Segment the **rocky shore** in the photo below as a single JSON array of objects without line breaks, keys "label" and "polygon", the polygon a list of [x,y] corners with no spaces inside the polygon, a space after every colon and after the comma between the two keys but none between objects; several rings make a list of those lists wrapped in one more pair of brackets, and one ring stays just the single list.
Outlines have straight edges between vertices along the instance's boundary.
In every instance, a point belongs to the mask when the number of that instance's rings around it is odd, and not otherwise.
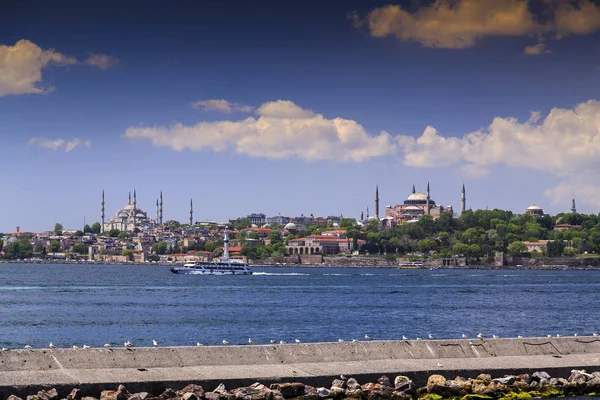
[{"label": "rocky shore", "polygon": [[[430,375],[425,386],[419,388],[408,376],[396,376],[393,380],[386,376],[381,376],[377,381],[360,384],[355,378],[342,376],[338,379],[333,380],[330,387],[313,387],[300,382],[276,383],[267,386],[257,382],[247,387],[227,389],[223,383],[211,391],[205,391],[203,387],[197,384],[190,384],[179,390],[168,388],[158,395],[146,392],[130,393],[125,386],[121,385],[115,390],[105,390],[93,397],[84,395],[80,389],[74,388],[67,394],[61,394],[55,389],[42,390],[35,394],[27,395],[26,400],[264,400],[311,400],[330,399],[334,400],[351,399],[378,400],[440,400],[444,399],[463,400],[529,400],[539,398],[566,396],[600,396],[600,372],[589,373],[584,370],[572,370],[569,377],[552,377],[544,371],[538,371],[531,374],[509,375],[493,378],[488,374],[481,374],[474,378],[456,377],[450,380],[441,375]],[[7,400],[24,400],[12,394]]]}]

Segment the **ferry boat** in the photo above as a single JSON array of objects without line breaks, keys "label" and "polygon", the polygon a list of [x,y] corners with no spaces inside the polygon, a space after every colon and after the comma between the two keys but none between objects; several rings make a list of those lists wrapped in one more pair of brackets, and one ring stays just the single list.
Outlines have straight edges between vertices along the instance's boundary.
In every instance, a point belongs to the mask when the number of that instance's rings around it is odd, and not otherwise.
[{"label": "ferry boat", "polygon": [[251,275],[252,273],[248,264],[243,262],[240,260],[229,260],[229,233],[226,226],[224,236],[224,252],[220,262],[210,262],[188,263],[185,264],[181,267],[174,267],[170,268],[170,271],[177,274],[211,275]]},{"label": "ferry boat", "polygon": [[418,261],[414,261],[410,262],[400,262],[399,267],[402,268],[419,268],[423,267],[423,263]]}]

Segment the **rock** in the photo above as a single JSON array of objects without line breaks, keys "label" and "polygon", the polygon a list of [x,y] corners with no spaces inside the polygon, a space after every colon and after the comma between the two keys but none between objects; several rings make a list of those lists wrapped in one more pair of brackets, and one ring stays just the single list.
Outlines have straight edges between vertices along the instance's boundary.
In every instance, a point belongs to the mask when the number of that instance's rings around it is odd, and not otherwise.
[{"label": "rock", "polygon": [[10,395],[7,399],[8,400],[24,400],[19,397],[14,395]]},{"label": "rock", "polygon": [[77,388],[74,388],[67,396],[67,400],[80,400],[81,398],[81,390]]},{"label": "rock", "polygon": [[183,396],[179,396],[184,400],[200,400],[197,396],[197,395],[192,392],[186,392],[188,393],[184,393]]},{"label": "rock", "polygon": [[530,374],[524,373],[525,374],[520,374],[515,376],[516,380],[525,382],[529,383],[529,382],[531,378]]},{"label": "rock", "polygon": [[427,393],[427,387],[421,387],[416,390],[417,397],[419,397]]},{"label": "rock", "polygon": [[57,400],[59,397],[58,393],[56,389],[52,388],[53,389],[39,391],[37,395],[37,398],[41,400]]},{"label": "rock", "polygon": [[536,380],[538,381],[543,378],[548,380],[551,379],[550,375],[544,371],[536,371],[538,372],[534,372],[531,376],[531,378]]},{"label": "rock", "polygon": [[[158,398],[162,400],[173,399],[178,397],[177,392],[170,388],[167,388],[163,393],[158,396]],[[120,400],[122,399],[117,399]]]},{"label": "rock", "polygon": [[410,392],[414,390],[415,386],[412,380],[405,376],[397,376],[394,381],[394,386],[396,391],[399,392]]},{"label": "rock", "polygon": [[448,380],[445,385],[446,389],[442,395],[445,397],[463,396],[463,395],[467,394],[467,390],[465,389],[469,386],[466,386],[464,382],[458,382],[455,380]]},{"label": "rock", "polygon": [[362,393],[361,386],[354,378],[350,378],[347,382],[347,388],[345,393],[347,397],[359,398],[362,397],[363,391]]},{"label": "rock", "polygon": [[384,376],[381,377],[376,381],[380,384],[384,386],[391,387],[393,387],[389,378],[390,377]]},{"label": "rock", "polygon": [[319,398],[326,398],[331,397],[331,391],[328,389],[324,387],[319,387],[321,388],[317,388],[317,394]]},{"label": "rock", "polygon": [[461,392],[469,393],[472,389],[472,381],[460,376],[458,376],[453,380],[454,384],[455,384],[461,388]]},{"label": "rock", "polygon": [[221,397],[227,398],[228,396],[221,393],[209,392],[207,393],[205,393],[205,399],[210,400],[217,400],[221,399]]},{"label": "rock", "polygon": [[145,392],[139,392],[134,394],[127,400],[144,400],[149,399],[154,397],[151,393]]},{"label": "rock", "polygon": [[346,387],[346,382],[343,380],[339,379],[335,379],[332,383],[331,387],[333,388],[335,387],[345,389]]},{"label": "rock", "polygon": [[483,381],[486,385],[490,383],[492,380],[491,375],[487,374],[479,374],[476,379]]},{"label": "rock", "polygon": [[227,391],[225,385],[222,383],[218,385],[218,387],[212,392],[215,393],[227,395]]},{"label": "rock", "polygon": [[592,375],[595,377],[600,377],[600,371],[596,371],[592,372]]},{"label": "rock", "polygon": [[276,390],[280,392],[284,399],[288,399],[305,395],[305,386],[303,383],[295,382],[293,383],[272,384],[270,387],[271,390]]},{"label": "rock", "polygon": [[395,390],[391,387],[385,386],[381,384],[377,383],[370,383],[362,385],[361,389],[365,393],[368,400],[388,400],[392,395]]},{"label": "rock", "polygon": [[98,400],[97,398],[89,396],[85,396],[80,399],[82,400]]},{"label": "rock", "polygon": [[177,392],[178,396],[183,397],[184,394],[188,393],[192,393],[196,395],[196,397],[200,399],[200,398],[204,397],[205,392],[202,386],[194,384],[189,384],[182,389],[178,391]]},{"label": "rock", "polygon": [[574,383],[578,385],[582,385],[586,383],[588,379],[589,378],[593,378],[593,375],[585,373],[585,371],[579,370],[572,370],[570,375],[568,379],[568,381]]},{"label": "rock", "polygon": [[434,374],[429,377],[426,385],[428,394],[429,393],[435,393],[439,394],[440,390],[443,390],[444,387],[446,382],[446,378],[442,375]]},{"label": "rock", "polygon": [[304,394],[303,399],[306,400],[317,400],[318,398],[317,391],[315,387],[307,385],[305,385],[304,390]]},{"label": "rock", "polygon": [[532,380],[530,384],[529,385],[530,389],[532,390],[536,390],[539,386],[539,384],[537,380]]},{"label": "rock", "polygon": [[595,377],[586,382],[586,386],[584,390],[585,393],[596,393],[600,392],[600,377]]},{"label": "rock", "polygon": [[401,392],[395,391],[394,393],[393,391],[392,398],[394,400],[412,400],[412,395],[406,392]]},{"label": "rock", "polygon": [[244,387],[231,390],[230,393],[232,397],[238,400],[252,400],[273,399],[273,391],[266,387],[266,386],[259,383],[255,383],[249,387]]},{"label": "rock", "polygon": [[512,385],[515,381],[516,380],[514,376],[509,376],[511,375],[500,378],[493,379],[494,382],[500,383],[504,385]]}]

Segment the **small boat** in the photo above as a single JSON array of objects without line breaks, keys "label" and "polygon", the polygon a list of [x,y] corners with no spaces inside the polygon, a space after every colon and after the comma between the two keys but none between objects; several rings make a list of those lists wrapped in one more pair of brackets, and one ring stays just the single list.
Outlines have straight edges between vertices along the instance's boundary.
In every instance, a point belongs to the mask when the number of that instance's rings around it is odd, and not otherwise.
[{"label": "small boat", "polygon": [[423,262],[413,261],[411,262],[400,262],[399,267],[402,268],[419,268],[423,267]]},{"label": "small boat", "polygon": [[224,236],[224,253],[219,262],[210,262],[188,263],[185,264],[181,267],[171,267],[170,271],[177,274],[208,275],[251,275],[252,273],[248,264],[243,262],[240,260],[229,260],[229,233],[226,226]]}]

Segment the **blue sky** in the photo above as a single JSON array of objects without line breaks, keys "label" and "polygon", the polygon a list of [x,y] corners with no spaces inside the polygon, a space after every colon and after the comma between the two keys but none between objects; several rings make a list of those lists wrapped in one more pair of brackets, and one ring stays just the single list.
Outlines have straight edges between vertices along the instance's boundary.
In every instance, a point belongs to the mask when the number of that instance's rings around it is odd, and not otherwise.
[{"label": "blue sky", "polygon": [[126,204],[128,191],[137,188],[139,204],[153,215],[158,192],[164,191],[166,219],[187,220],[189,198],[194,198],[195,219],[223,220],[255,212],[295,216],[301,214],[358,216],[368,206],[372,210],[375,184],[379,184],[382,205],[402,203],[414,184],[423,191],[429,180],[435,202],[459,208],[461,184],[466,183],[468,203],[473,208],[496,207],[521,212],[534,202],[552,214],[567,211],[574,192],[580,212],[597,213],[600,207],[600,178],[596,177],[600,152],[600,47],[600,5],[589,0],[557,5],[541,1],[501,0],[439,2],[280,1],[79,2],[61,1],[49,8],[41,2],[9,1],[0,2],[0,166],[4,182],[0,205],[0,231],[51,229],[56,221],[74,229],[99,219],[100,192],[105,189],[108,216]]}]

